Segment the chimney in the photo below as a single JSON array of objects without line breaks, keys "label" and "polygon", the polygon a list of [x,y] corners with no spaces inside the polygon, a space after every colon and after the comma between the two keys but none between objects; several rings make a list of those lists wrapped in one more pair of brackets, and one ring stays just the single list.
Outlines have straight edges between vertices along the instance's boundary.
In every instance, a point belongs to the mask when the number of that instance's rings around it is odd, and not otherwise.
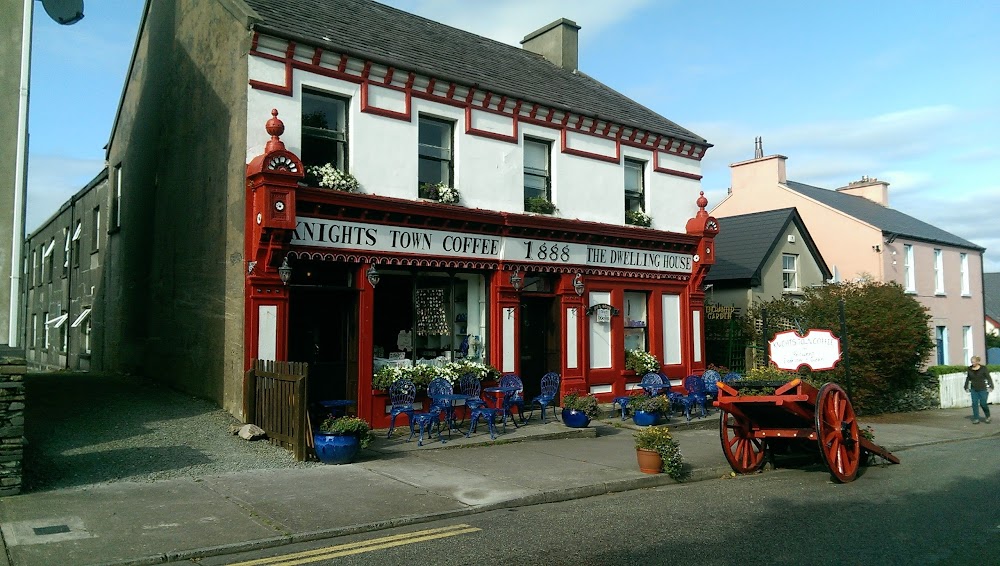
[{"label": "chimney", "polygon": [[521,42],[523,49],[541,55],[547,60],[558,66],[571,71],[576,71],[578,67],[578,32],[580,28],[575,22],[562,18],[527,35]]},{"label": "chimney", "polygon": [[759,186],[773,186],[777,184],[783,184],[787,181],[786,174],[786,163],[787,157],[782,155],[772,155],[736,163],[730,165],[731,173],[731,187],[730,192],[738,191],[745,188],[750,189]]},{"label": "chimney", "polygon": [[838,193],[841,192],[855,196],[866,198],[885,207],[888,207],[888,183],[873,177],[863,176],[860,180],[851,182],[847,186],[836,189]]}]

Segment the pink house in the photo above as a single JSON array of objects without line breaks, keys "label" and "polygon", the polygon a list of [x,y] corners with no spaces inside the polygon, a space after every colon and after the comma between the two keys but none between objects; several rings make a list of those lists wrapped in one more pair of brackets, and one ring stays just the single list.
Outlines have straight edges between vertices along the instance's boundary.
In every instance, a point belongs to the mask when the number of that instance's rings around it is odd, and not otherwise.
[{"label": "pink house", "polygon": [[774,155],[731,164],[731,191],[711,213],[718,218],[789,207],[795,207],[810,230],[813,238],[834,275],[833,281],[870,277],[876,280],[897,282],[927,308],[931,318],[930,326],[938,346],[930,365],[965,365],[972,355],[985,353],[983,282],[982,269],[984,248],[888,207],[888,183],[867,177],[834,191],[787,180],[786,156]]}]

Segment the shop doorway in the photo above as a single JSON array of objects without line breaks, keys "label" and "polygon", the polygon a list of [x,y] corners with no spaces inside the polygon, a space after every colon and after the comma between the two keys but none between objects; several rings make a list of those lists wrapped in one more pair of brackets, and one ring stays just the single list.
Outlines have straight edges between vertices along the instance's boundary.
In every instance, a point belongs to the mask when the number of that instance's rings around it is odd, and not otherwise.
[{"label": "shop doorway", "polygon": [[309,365],[307,396],[311,404],[321,400],[346,399],[358,401],[357,329],[358,325],[357,302],[357,292],[349,289],[293,287],[290,298],[288,358],[292,361],[306,361]]},{"label": "shop doorway", "polygon": [[529,401],[540,393],[540,379],[546,373],[552,371],[561,373],[560,327],[559,320],[558,299],[553,296],[538,296],[522,295],[520,303],[521,312],[519,329],[520,347],[520,372],[524,385],[524,398]]}]

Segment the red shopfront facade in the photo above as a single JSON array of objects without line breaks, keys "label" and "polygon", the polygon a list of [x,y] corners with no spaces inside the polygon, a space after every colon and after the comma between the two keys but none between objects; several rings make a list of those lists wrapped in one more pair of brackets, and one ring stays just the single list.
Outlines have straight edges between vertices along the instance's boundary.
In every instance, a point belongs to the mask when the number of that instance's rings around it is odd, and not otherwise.
[{"label": "red shopfront facade", "polygon": [[245,367],[257,358],[309,362],[309,399],[355,399],[358,414],[380,428],[388,425],[385,392],[372,390],[372,375],[383,364],[408,364],[464,358],[489,363],[501,371],[522,375],[526,398],[537,392],[539,377],[548,370],[560,373],[562,392],[587,391],[606,401],[623,394],[640,377],[625,369],[625,349],[639,347],[656,355],[668,376],[677,379],[704,369],[704,277],[714,260],[713,241],[718,225],[705,211],[707,200],[700,196],[698,214],[688,221],[685,234],[569,220],[546,216],[485,211],[427,201],[414,201],[300,186],[303,163],[279,141],[283,126],[276,116],[266,125],[272,141],[247,167],[246,257],[249,261],[245,292]]}]

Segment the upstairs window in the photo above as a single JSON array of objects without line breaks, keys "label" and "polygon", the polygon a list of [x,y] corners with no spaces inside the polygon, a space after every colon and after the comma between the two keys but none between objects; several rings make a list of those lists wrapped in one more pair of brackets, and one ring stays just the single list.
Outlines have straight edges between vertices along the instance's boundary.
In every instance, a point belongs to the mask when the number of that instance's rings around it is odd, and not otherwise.
[{"label": "upstairs window", "polygon": [[30,278],[30,286],[36,286],[38,283],[38,272],[39,270],[38,253],[37,249],[32,249],[31,271]]},{"label": "upstairs window", "polygon": [[783,291],[788,292],[798,291],[797,268],[797,255],[791,254],[782,254],[782,265]]},{"label": "upstairs window", "polygon": [[100,236],[100,219],[101,221],[100,206],[93,208],[92,217],[93,221],[91,234],[92,246],[92,253],[99,250]]},{"label": "upstairs window", "polygon": [[934,266],[935,288],[935,294],[944,294],[945,291],[944,286],[944,278],[943,255],[942,250],[938,249],[934,249]]},{"label": "upstairs window", "polygon": [[970,291],[969,269],[968,260],[968,254],[964,253],[960,253],[960,268],[961,294],[964,296],[970,296]]},{"label": "upstairs window", "polygon": [[[628,159],[624,159],[624,187],[626,218],[627,222],[632,217],[627,213],[645,213],[644,177],[644,172],[645,166],[644,162]],[[638,223],[630,221],[629,223]]]},{"label": "upstairs window", "polygon": [[82,225],[82,221],[78,220],[72,237],[72,254],[74,268],[78,268],[80,264],[81,245]]},{"label": "upstairs window", "polygon": [[439,184],[449,187],[453,186],[453,124],[447,121],[421,116],[419,120],[418,145],[418,186]]},{"label": "upstairs window", "polygon": [[47,271],[47,276],[43,272],[43,282],[45,282],[47,277],[47,282],[52,284],[54,267],[54,250],[55,240],[53,237],[45,248],[43,254],[43,271]]},{"label": "upstairs window", "polygon": [[347,172],[347,153],[348,142],[347,133],[347,112],[349,99],[314,91],[305,90],[302,94],[302,140],[301,159],[305,166],[321,166],[328,163],[338,170]]},{"label": "upstairs window", "polygon": [[526,138],[524,142],[524,197],[526,210],[532,210],[532,199],[542,199],[551,203],[550,143]]},{"label": "upstairs window", "polygon": [[904,247],[903,262],[904,274],[903,272],[904,282],[904,288],[907,293],[916,293],[915,283],[914,266],[913,246],[905,243]]},{"label": "upstairs window", "polygon": [[70,245],[71,239],[70,227],[66,227],[64,230],[64,257],[62,275],[63,278],[68,277],[69,272],[71,249]]},{"label": "upstairs window", "polygon": [[121,227],[121,208],[122,190],[123,176],[122,167],[120,164],[115,167],[114,181],[115,185],[112,203],[111,216],[109,230],[114,231]]}]

